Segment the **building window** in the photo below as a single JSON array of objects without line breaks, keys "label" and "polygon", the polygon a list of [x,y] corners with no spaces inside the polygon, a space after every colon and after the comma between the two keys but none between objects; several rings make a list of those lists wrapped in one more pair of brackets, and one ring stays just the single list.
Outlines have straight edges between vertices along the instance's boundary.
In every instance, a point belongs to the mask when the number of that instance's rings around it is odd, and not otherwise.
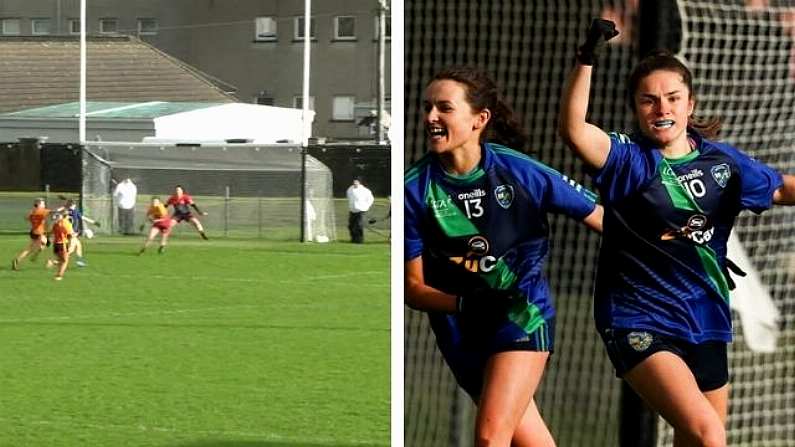
[{"label": "building window", "polygon": [[47,35],[51,33],[51,20],[48,18],[35,18],[31,20],[31,30],[33,35]]},{"label": "building window", "polygon": [[138,18],[138,35],[156,35],[158,32],[158,23],[157,19],[153,18]]},{"label": "building window", "polygon": [[114,18],[103,18],[99,20],[99,33],[118,33],[118,19]]},{"label": "building window", "polygon": [[336,40],[356,40],[355,27],[355,17],[351,16],[338,16],[334,18],[334,29],[335,33],[334,35]]},{"label": "building window", "polygon": [[255,41],[275,41],[277,38],[277,22],[275,17],[257,17],[255,20]]},{"label": "building window", "polygon": [[[304,40],[304,16],[299,16],[294,18],[294,40]],[[311,16],[310,21],[310,39],[315,41],[316,37],[316,33],[315,18]]]},{"label": "building window", "polygon": [[255,104],[261,105],[274,106],[275,100],[273,93],[268,90],[263,90],[256,95],[254,99]]},{"label": "building window", "polygon": [[[302,109],[303,107],[303,98],[301,95],[297,95],[293,97],[293,107],[297,109]],[[309,110],[315,110],[315,97],[313,96],[309,96]]]},{"label": "building window", "polygon": [[78,19],[69,19],[68,22],[68,32],[71,34],[80,34],[80,20]]},{"label": "building window", "polygon": [[[386,14],[385,21],[386,25],[385,30],[385,40],[391,40],[391,16]],[[376,41],[379,37],[380,27],[380,22],[379,17],[375,16],[375,37]]]},{"label": "building window", "polygon": [[354,117],[355,96],[334,96],[333,103],[332,120],[339,121],[353,121]]},{"label": "building window", "polygon": [[21,33],[20,19],[10,18],[1,19],[2,24],[2,28],[1,30],[3,35],[20,35]]}]

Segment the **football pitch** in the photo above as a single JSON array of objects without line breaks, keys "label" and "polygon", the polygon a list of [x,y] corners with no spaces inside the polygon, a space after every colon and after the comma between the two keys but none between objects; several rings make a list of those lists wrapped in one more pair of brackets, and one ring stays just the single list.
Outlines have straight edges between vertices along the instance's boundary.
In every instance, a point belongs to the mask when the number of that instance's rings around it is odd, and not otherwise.
[{"label": "football pitch", "polygon": [[164,255],[158,255],[156,243],[142,256],[135,255],[143,237],[100,237],[84,242],[87,268],[71,265],[62,282],[53,281],[53,271],[44,268],[49,249],[35,262],[22,261],[20,271],[11,271],[10,260],[29,241],[24,234],[0,235],[0,446],[148,446],[193,447],[384,446],[389,444],[390,355],[389,350],[389,245],[383,242],[354,245],[348,243],[310,244],[233,239],[200,240],[195,233],[175,236]]}]

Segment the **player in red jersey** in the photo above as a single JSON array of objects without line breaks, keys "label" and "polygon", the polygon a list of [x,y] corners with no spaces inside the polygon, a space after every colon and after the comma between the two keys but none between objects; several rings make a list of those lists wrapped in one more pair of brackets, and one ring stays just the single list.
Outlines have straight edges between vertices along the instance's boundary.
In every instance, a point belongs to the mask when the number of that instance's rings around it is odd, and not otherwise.
[{"label": "player in red jersey", "polygon": [[189,221],[199,233],[204,240],[208,240],[201,223],[197,217],[191,212],[191,207],[202,216],[206,216],[207,212],[202,212],[196,205],[190,195],[186,193],[181,185],[175,186],[175,194],[169,197],[166,203],[166,207],[170,206],[174,206],[174,212],[171,218],[177,223],[184,221]]},{"label": "player in red jersey", "polygon": [[12,270],[19,270],[19,262],[23,260],[26,256],[31,255],[32,262],[38,254],[43,248],[47,242],[46,219],[52,211],[46,208],[44,199],[39,198],[34,201],[33,207],[26,217],[30,223],[31,229],[29,233],[30,241],[27,247],[19,253],[12,261]]},{"label": "player in red jersey", "polygon": [[165,250],[171,227],[176,223],[175,219],[170,216],[165,205],[164,206],[158,197],[152,197],[150,206],[147,212],[147,217],[151,223],[151,228],[142,248],[139,251],[139,255],[143,254],[148,246],[159,233],[161,237],[158,253],[162,254]]}]

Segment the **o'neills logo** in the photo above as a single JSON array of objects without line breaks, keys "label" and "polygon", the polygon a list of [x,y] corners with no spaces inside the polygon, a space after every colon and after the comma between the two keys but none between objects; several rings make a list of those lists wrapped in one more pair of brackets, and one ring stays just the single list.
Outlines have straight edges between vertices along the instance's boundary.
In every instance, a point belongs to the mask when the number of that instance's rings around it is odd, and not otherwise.
[{"label": "o'neills logo", "polygon": [[482,189],[478,188],[470,192],[461,193],[457,196],[459,200],[469,200],[477,198],[481,198],[486,196],[486,192]]}]

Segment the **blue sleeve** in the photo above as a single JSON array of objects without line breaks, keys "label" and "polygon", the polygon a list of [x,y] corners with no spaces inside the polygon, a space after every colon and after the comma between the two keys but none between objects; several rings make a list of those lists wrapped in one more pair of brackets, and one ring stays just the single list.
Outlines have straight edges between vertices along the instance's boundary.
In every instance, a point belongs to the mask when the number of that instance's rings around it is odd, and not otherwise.
[{"label": "blue sleeve", "polygon": [[609,134],[611,143],[607,159],[604,166],[593,173],[594,182],[599,190],[602,203],[610,203],[626,197],[644,185],[654,176],[661,155],[656,151],[643,150],[626,135],[612,132]]},{"label": "blue sleeve", "polygon": [[421,224],[424,208],[424,204],[421,196],[421,192],[416,180],[406,184],[404,192],[404,261],[408,261],[416,258],[422,254],[423,248],[423,237],[421,228]]},{"label": "blue sleeve", "polygon": [[545,187],[544,202],[547,209],[551,212],[559,214],[564,214],[577,220],[581,220],[588,216],[596,207],[596,195],[573,180],[566,176],[562,175],[557,171],[550,168],[538,171],[544,176]]},{"label": "blue sleeve", "polygon": [[767,209],[772,208],[773,193],[784,184],[782,175],[777,171],[729,145],[720,145],[737,164],[740,180],[740,197],[742,209],[748,209],[758,214]]}]

